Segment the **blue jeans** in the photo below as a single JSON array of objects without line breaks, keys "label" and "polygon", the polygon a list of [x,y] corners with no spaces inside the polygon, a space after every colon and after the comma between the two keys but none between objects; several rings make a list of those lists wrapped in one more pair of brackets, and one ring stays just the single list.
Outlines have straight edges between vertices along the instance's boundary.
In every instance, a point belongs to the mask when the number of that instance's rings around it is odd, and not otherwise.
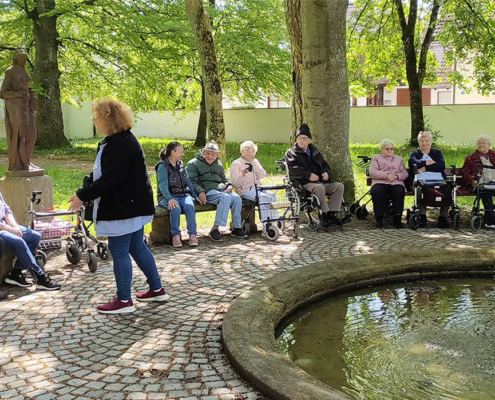
[{"label": "blue jeans", "polygon": [[[268,203],[276,201],[276,195],[272,192],[268,191],[264,191],[258,190],[259,203],[260,215],[262,221],[267,221],[269,217],[271,219],[276,219],[280,218],[279,214],[277,209],[271,209]],[[242,195],[242,199],[253,201],[255,201],[256,197],[256,189],[251,189]]]},{"label": "blue jeans", "polygon": [[242,200],[240,196],[232,192],[222,192],[215,190],[210,190],[206,195],[207,203],[217,205],[216,215],[214,224],[217,226],[226,226],[227,224],[229,209],[231,209],[233,228],[241,228],[241,220]]},{"label": "blue jeans", "polygon": [[177,201],[180,206],[170,210],[168,207],[168,201],[164,199],[160,201],[159,205],[165,208],[169,209],[170,221],[171,230],[172,236],[180,235],[180,217],[182,210],[186,216],[188,235],[197,235],[197,229],[195,215],[195,210],[194,199],[190,195],[182,197],[174,197],[173,199]]},{"label": "blue jeans", "polygon": [[0,236],[3,240],[6,248],[9,248],[13,250],[17,258],[17,260],[13,268],[21,270],[32,270],[38,275],[43,275],[44,273],[42,269],[37,264],[34,257],[34,253],[40,241],[41,237],[40,233],[23,226],[19,226],[19,227],[23,234],[23,238],[6,231],[0,231]]},{"label": "blue jeans", "polygon": [[138,266],[147,278],[147,282],[151,290],[159,290],[162,286],[153,255],[149,249],[145,244],[143,239],[144,233],[144,227],[132,233],[120,236],[112,237],[108,237],[108,247],[113,259],[113,266],[117,287],[117,297],[121,300],[131,300],[132,266],[130,256],[132,256]]}]

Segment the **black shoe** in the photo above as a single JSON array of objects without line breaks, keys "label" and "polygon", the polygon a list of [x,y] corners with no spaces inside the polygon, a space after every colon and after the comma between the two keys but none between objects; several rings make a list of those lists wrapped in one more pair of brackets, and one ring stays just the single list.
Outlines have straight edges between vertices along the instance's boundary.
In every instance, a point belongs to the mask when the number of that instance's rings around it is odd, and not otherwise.
[{"label": "black shoe", "polygon": [[376,227],[379,229],[383,229],[384,227],[384,218],[382,217],[375,217],[376,221]]},{"label": "black shoe", "polygon": [[13,270],[5,279],[5,283],[22,287],[31,287],[32,283],[26,280],[26,278],[22,271],[16,272],[18,271]]},{"label": "black shoe", "polygon": [[0,291],[0,300],[2,300],[8,297],[7,293],[3,291]]},{"label": "black shoe", "polygon": [[329,220],[329,214],[328,212],[326,213],[321,213],[320,220],[320,226],[324,228],[328,227],[332,225],[330,221]]},{"label": "black shoe", "polygon": [[237,238],[248,238],[248,235],[240,228],[234,228],[232,232],[231,231],[231,236]]},{"label": "black shoe", "polygon": [[39,275],[37,278],[37,287],[38,289],[49,290],[58,290],[62,287],[61,286],[58,282],[50,278],[48,275],[44,274],[45,275]]},{"label": "black shoe", "polygon": [[426,215],[419,215],[419,228],[427,228],[427,219]]},{"label": "black shoe", "polygon": [[445,229],[450,228],[450,225],[447,218],[445,217],[440,216],[438,219],[439,224],[439,228],[441,229]]},{"label": "black shoe", "polygon": [[328,219],[331,225],[341,226],[343,224],[342,220],[338,217],[336,216],[335,212],[329,212],[327,213]]},{"label": "black shoe", "polygon": [[209,238],[210,237],[212,241],[223,241],[222,235],[220,233],[218,229],[212,229],[209,234]]},{"label": "black shoe", "polygon": [[403,229],[404,227],[401,221],[401,216],[399,215],[395,215],[393,219],[393,227],[397,229]]}]

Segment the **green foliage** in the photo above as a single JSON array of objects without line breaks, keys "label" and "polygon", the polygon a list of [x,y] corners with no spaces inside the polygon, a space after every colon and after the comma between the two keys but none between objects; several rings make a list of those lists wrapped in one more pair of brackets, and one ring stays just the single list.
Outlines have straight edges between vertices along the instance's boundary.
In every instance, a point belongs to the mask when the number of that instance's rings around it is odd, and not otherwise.
[{"label": "green foliage", "polygon": [[[136,111],[194,109],[199,105],[201,96],[199,60],[183,1],[143,0],[127,1],[99,0],[93,3],[81,0],[58,0],[53,14],[58,16],[60,81],[63,102],[78,104],[86,100],[110,96],[118,97]],[[238,99],[248,104],[253,104],[267,93],[277,93],[287,99],[290,93],[290,55],[288,50],[284,16],[283,0],[230,0],[222,2],[221,6],[209,5],[215,37],[222,83],[227,96]],[[11,50],[22,44],[27,47],[30,61],[34,61],[33,22],[22,8],[24,2],[0,1],[0,72],[13,62]],[[36,4],[28,0],[28,10],[32,10]]]},{"label": "green foliage", "polygon": [[[448,81],[461,87],[466,90],[470,90],[470,86],[477,88],[481,93],[487,95],[495,90],[495,6],[495,2],[488,0],[472,0],[468,1],[442,0],[437,24],[433,27],[435,34],[433,40],[444,45],[447,68]],[[348,50],[349,79],[352,96],[367,95],[376,91],[376,81],[382,78],[389,78],[388,90],[397,85],[399,81],[407,83],[401,28],[396,8],[392,0],[355,0],[355,9],[348,21],[348,31],[347,36]],[[432,8],[435,0],[415,0],[418,4],[418,16],[414,38],[417,64],[420,56],[422,42],[429,25]],[[439,66],[438,62],[430,47],[428,51],[425,78],[422,84],[432,86],[440,80],[437,73]],[[468,68],[454,68],[454,63],[460,63],[473,66],[473,72]],[[409,2],[403,2],[405,16],[409,15]]]}]

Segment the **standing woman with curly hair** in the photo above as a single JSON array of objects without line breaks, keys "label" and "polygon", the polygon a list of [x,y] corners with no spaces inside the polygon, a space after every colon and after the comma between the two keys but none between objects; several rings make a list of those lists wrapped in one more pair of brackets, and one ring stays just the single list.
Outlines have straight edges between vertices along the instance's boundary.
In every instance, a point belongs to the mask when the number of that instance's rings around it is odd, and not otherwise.
[{"label": "standing woman with curly hair", "polygon": [[108,246],[113,259],[113,266],[117,287],[117,295],[108,303],[99,305],[97,309],[101,313],[113,314],[128,313],[135,311],[131,296],[132,270],[131,256],[146,277],[149,288],[146,292],[136,294],[138,301],[165,301],[169,297],[162,286],[153,255],[144,242],[144,225],[152,221],[154,210],[153,193],[147,171],[145,155],[140,144],[131,131],[133,117],[130,109],[123,103],[117,100],[107,99],[102,101],[94,100],[93,105],[93,121],[98,131],[106,137],[98,146],[97,155],[89,184],[75,193],[71,198],[70,210],[79,210],[84,202],[94,200],[93,218],[97,235],[108,237]]}]

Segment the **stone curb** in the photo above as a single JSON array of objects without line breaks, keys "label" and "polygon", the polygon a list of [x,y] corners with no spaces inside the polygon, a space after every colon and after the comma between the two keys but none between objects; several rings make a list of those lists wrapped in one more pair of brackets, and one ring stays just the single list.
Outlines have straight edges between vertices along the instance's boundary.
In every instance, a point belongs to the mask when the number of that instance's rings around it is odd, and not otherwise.
[{"label": "stone curb", "polygon": [[274,333],[281,322],[300,307],[308,305],[323,297],[347,290],[387,282],[402,281],[406,279],[441,276],[478,275],[495,275],[495,249],[486,248],[472,249],[457,249],[392,252],[386,254],[366,255],[326,261],[278,274],[260,283],[238,297],[225,316],[222,327],[222,340],[225,351],[232,364],[251,384],[273,400],[343,400],[351,397],[315,379],[291,362],[288,358],[279,352]]}]

